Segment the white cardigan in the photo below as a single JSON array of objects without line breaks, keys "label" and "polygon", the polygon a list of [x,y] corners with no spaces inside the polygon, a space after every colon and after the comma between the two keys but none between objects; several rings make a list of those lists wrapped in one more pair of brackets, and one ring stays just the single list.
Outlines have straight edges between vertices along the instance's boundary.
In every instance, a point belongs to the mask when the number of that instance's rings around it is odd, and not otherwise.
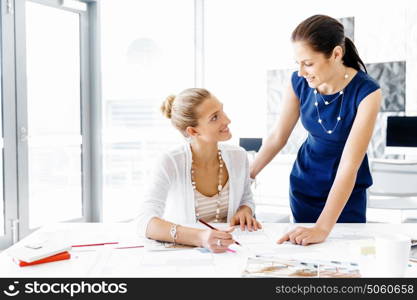
[{"label": "white cardigan", "polygon": [[[170,151],[164,154],[156,165],[151,175],[145,196],[141,204],[139,213],[136,219],[138,232],[140,236],[145,236],[148,223],[154,217],[159,217],[171,222],[178,224],[191,224],[196,222],[194,193],[191,182],[191,162],[192,156],[189,142],[185,144]],[[250,186],[249,165],[246,152],[243,148],[236,146],[223,144],[219,144],[223,160],[227,168],[229,176],[229,204],[227,218],[228,223],[240,206],[245,205],[251,208],[254,215],[255,207]]]}]

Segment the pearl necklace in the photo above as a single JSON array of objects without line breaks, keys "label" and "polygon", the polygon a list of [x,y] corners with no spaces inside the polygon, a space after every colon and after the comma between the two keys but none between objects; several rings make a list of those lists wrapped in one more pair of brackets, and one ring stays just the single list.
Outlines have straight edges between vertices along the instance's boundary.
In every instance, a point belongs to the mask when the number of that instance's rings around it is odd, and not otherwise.
[{"label": "pearl necklace", "polygon": [[[330,101],[325,100],[321,94],[316,90],[318,89],[314,89],[315,102],[314,104],[316,108],[318,118],[318,122],[326,133],[328,134],[332,134],[338,125],[341,120],[341,114],[343,105],[344,93],[344,89],[338,93],[338,94],[335,98]],[[323,102],[326,106],[332,103],[337,100],[341,95],[341,102],[339,111],[338,115],[336,119],[336,123],[332,129],[330,129],[326,128],[323,124],[323,120],[320,114],[319,108],[319,104],[317,100],[317,93],[320,96]],[[344,74],[344,79],[348,79],[348,74]]]},{"label": "pearl necklace", "polygon": [[[215,218],[215,222],[219,222],[220,210],[220,194],[222,190],[223,186],[222,187],[223,171],[223,162],[220,149],[218,152],[219,169],[218,176],[218,181],[217,192],[218,190],[217,197],[218,195],[216,202],[217,205]],[[192,159],[191,166],[191,178],[193,190],[196,190],[196,184],[194,175],[195,173],[194,165],[194,161]],[[199,213],[196,213],[197,220],[199,217]]]},{"label": "pearl necklace", "polygon": [[323,120],[320,114],[317,98],[317,90],[314,90],[315,99],[315,103],[314,104],[316,108],[318,118],[318,122],[326,133],[331,134],[332,134],[338,125],[338,124],[341,120],[341,113],[343,105],[344,92],[343,90],[338,93],[338,97],[337,95],[336,98],[331,101],[324,101],[324,99],[322,98],[325,105],[329,105],[330,104],[339,98],[340,94],[342,96],[341,98],[341,102],[338,117],[337,115],[336,123],[333,128],[334,129],[329,129],[324,126],[323,124]]}]

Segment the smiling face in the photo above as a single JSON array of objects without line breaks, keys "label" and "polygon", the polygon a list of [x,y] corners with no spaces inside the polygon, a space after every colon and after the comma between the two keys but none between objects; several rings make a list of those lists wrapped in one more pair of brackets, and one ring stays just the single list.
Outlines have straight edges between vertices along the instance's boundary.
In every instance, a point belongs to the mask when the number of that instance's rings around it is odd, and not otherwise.
[{"label": "smiling face", "polygon": [[335,47],[331,55],[328,59],[323,53],[315,51],[306,43],[302,41],[293,42],[295,59],[299,67],[298,76],[303,77],[307,80],[308,84],[311,88],[317,88],[321,85],[330,82],[337,74],[337,66],[341,64],[341,58],[343,55],[343,49],[339,46]]},{"label": "smiling face", "polygon": [[188,129],[191,135],[200,139],[206,142],[217,142],[229,140],[232,136],[228,126],[231,122],[223,110],[223,105],[216,97],[212,96],[204,100],[196,109],[196,113],[198,117],[198,126]]}]

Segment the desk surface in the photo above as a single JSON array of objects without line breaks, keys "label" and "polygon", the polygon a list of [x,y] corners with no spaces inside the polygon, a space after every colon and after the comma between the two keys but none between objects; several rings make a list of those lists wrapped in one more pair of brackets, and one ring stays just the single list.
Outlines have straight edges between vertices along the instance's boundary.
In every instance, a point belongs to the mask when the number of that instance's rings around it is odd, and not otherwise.
[{"label": "desk surface", "polygon": [[[111,224],[95,223],[60,223],[41,228],[0,254],[0,277],[240,277],[246,265],[247,258],[263,252],[267,253],[271,251],[286,258],[350,261],[355,261],[352,255],[352,245],[359,240],[369,239],[381,233],[402,233],[415,238],[417,233],[417,224],[337,224],[326,242],[305,247],[291,244],[278,245],[274,244],[278,237],[291,228],[301,224],[265,223],[262,232],[252,233],[236,231],[235,238],[245,246],[234,253],[228,252],[221,254],[215,254],[195,249],[168,251],[149,251],[143,248],[136,248],[116,249],[116,247],[140,245],[145,241],[136,237],[133,225],[124,223]],[[107,242],[120,242],[116,245],[75,248],[71,249],[71,259],[45,264],[27,267],[20,267],[16,265],[8,254],[13,248],[46,238],[57,240],[65,240],[72,245],[102,243]],[[411,264],[406,274],[407,277],[417,277],[417,264]],[[308,226],[312,224],[302,224]]]}]

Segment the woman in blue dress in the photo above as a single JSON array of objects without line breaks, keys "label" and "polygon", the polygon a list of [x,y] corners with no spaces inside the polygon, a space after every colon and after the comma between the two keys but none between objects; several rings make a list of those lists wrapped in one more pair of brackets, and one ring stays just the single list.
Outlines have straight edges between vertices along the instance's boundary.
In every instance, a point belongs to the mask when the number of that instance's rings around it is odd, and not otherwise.
[{"label": "woman in blue dress", "polygon": [[380,87],[366,72],[366,68],[351,40],[344,35],[344,26],[338,21],[325,15],[315,15],[301,22],[292,33],[292,39],[296,61],[299,66],[298,71],[293,73],[284,100],[281,117],[278,122],[277,126],[263,144],[251,167],[251,177],[254,178],[279,152],[285,145],[299,118],[309,135],[299,150],[290,177],[290,205],[295,223],[316,223],[311,227],[298,227],[279,238],[278,243],[289,241],[296,244],[305,245],[321,242],[325,240],[337,222],[345,223],[366,222],[366,190],[372,183],[366,151],[373,132],[382,97]]}]

